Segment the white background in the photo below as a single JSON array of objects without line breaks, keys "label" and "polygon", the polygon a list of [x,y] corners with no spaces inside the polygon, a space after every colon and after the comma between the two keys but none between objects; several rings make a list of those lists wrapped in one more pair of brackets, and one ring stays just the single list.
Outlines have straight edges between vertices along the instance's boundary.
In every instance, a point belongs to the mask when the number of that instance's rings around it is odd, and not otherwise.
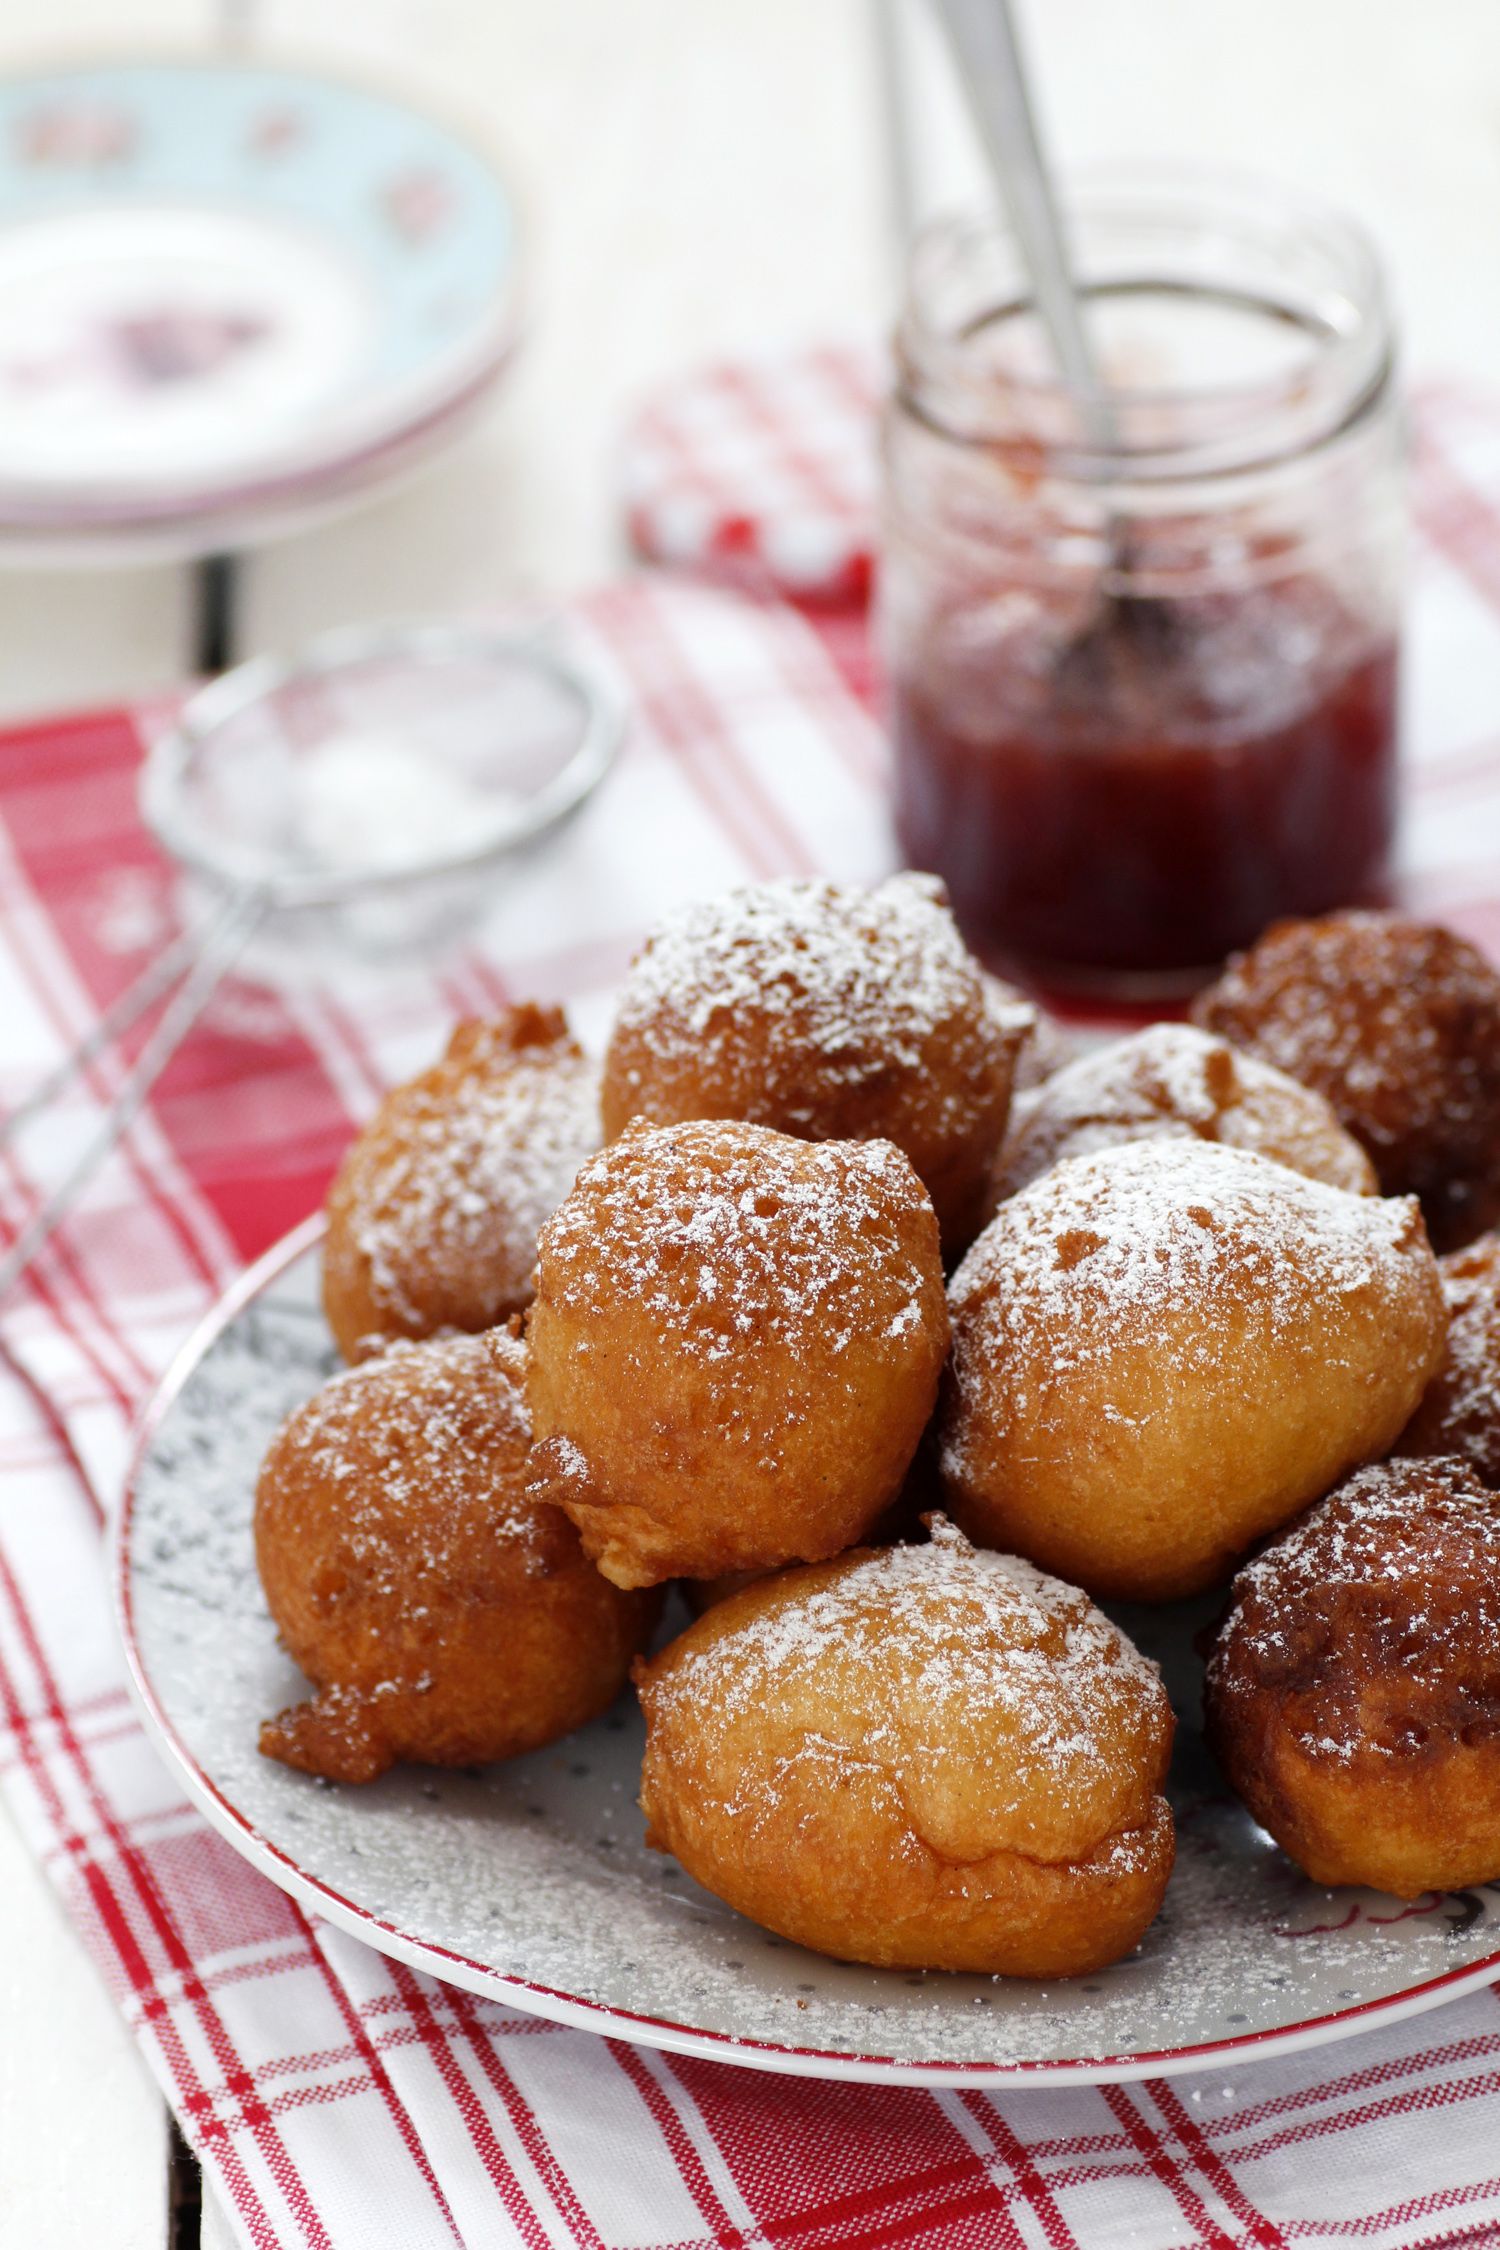
[{"label": "white background", "polygon": [[[243,651],[287,645],[327,625],[385,614],[477,610],[508,592],[595,580],[619,567],[610,461],[622,416],[655,380],[698,358],[746,346],[870,332],[889,314],[891,266],[865,0],[282,0],[259,11],[268,50],[365,69],[482,125],[501,148],[527,208],[534,304],[527,347],[493,413],[457,457],[360,515],[255,556],[245,574]],[[1361,213],[1387,249],[1413,367],[1459,370],[1500,384],[1500,7],[1492,0],[1020,0],[1054,145],[1069,163],[1136,153],[1252,166]],[[166,2240],[160,2108],[88,1966],[0,1812],[0,2241],[19,2250],[160,2250]],[[187,656],[188,602],[184,573],[154,568],[124,576],[0,575],[0,712],[19,713],[152,691],[179,678]],[[0,62],[204,40],[213,12],[184,0],[13,0],[0,19]],[[951,111],[940,99],[928,122],[945,178],[966,168]],[[228,2242],[209,2213],[204,2242]]]}]

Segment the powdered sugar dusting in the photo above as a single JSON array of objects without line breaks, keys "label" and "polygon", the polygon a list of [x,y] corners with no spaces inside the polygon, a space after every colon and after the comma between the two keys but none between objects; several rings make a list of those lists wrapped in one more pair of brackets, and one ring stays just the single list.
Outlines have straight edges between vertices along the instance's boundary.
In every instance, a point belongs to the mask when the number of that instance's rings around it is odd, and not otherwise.
[{"label": "powdered sugar dusting", "polygon": [[599,1146],[598,1069],[564,1038],[516,1050],[504,1020],[464,1027],[462,1055],[390,1098],[399,1130],[382,1134],[357,1155],[347,1205],[351,1238],[365,1266],[371,1300],[395,1325],[421,1330],[430,1320],[433,1292],[462,1291],[465,1327],[486,1326],[529,1301],[539,1228],[568,1192],[582,1163]]},{"label": "powdered sugar dusting", "polygon": [[891,1058],[908,1068],[921,1064],[923,1043],[945,1018],[970,1006],[979,973],[944,909],[942,886],[930,878],[906,874],[868,891],[845,891],[827,881],[779,880],[690,903],[658,925],[629,974],[617,1021],[628,1026],[649,1019],[654,1035],[664,1013],[691,1041],[702,1042],[744,1008],[763,1015],[794,1008],[806,1014],[814,1045],[823,1056],[867,1073]]},{"label": "powdered sugar dusting", "polygon": [[[1478,1728],[1500,1736],[1500,1498],[1482,1486],[1466,1463],[1455,1457],[1381,1463],[1356,1472],[1239,1572],[1208,1670],[1210,1693],[1222,1698],[1269,1689],[1278,1694],[1283,1722],[1310,1755],[1346,1765],[1358,1757],[1389,1759],[1422,1747],[1431,1721],[1438,1738],[1454,1741]],[[1401,1682],[1400,1709],[1392,1712],[1383,1689],[1389,1679]]]},{"label": "powdered sugar dusting", "polygon": [[[1473,946],[1447,930],[1380,913],[1353,911],[1272,928],[1249,953],[1236,957],[1194,1008],[1199,1020],[1301,1080],[1326,1091],[1337,1107],[1342,1094],[1359,1104],[1356,1129],[1376,1149],[1394,1147],[1418,1116],[1449,1126],[1481,1115],[1493,1123],[1500,1091],[1500,1056],[1489,1052],[1500,1024],[1500,979]],[[1462,1051],[1463,1026],[1490,1027],[1473,1054]]]},{"label": "powdered sugar dusting", "polygon": [[1485,1484],[1500,1489],[1500,1235],[1492,1233],[1439,1261],[1450,1319],[1444,1360],[1400,1446],[1408,1454],[1458,1453],[1464,1456]]},{"label": "powdered sugar dusting", "polygon": [[1161,1023],[1082,1055],[1016,1101],[997,1173],[998,1194],[1012,1194],[1061,1158],[1147,1137],[1200,1138],[1257,1151],[1353,1193],[1369,1192],[1375,1185],[1370,1161],[1344,1131],[1324,1099],[1253,1056],[1237,1055],[1225,1040],[1189,1025]]},{"label": "powdered sugar dusting", "polygon": [[[1082,1593],[1013,1556],[976,1549],[942,1516],[933,1519],[931,1544],[895,1547],[784,1582],[786,1599],[738,1618],[730,1604],[713,1612],[671,1652],[650,1694],[657,1708],[685,1716],[705,1746],[747,1713],[821,1710],[828,1734],[850,1738],[861,1758],[935,1775],[956,1761],[985,1776],[986,1819],[1001,1824],[1026,1816],[1028,1800],[1043,1799],[1049,1810],[1081,1797],[1101,1816],[1085,1847],[1097,1842],[1121,1811],[1101,1760],[1154,1728],[1160,1746],[1168,1710],[1157,1670]],[[1126,1803],[1140,1795],[1138,1764],[1124,1776]],[[757,1800],[775,1794],[774,1774],[756,1779]]]},{"label": "powdered sugar dusting", "polygon": [[1357,1197],[1305,1178],[1259,1155],[1197,1140],[1145,1140],[1066,1160],[1004,1205],[963,1261],[949,1290],[955,1320],[982,1304],[1004,1334],[1032,1334],[1046,1322],[1056,1373],[1112,1353],[1123,1338],[1158,1335],[1166,1315],[1186,1303],[1203,1316],[1188,1332],[1161,1336],[1164,1352],[1191,1353],[1195,1337],[1209,1365],[1214,1353],[1213,1307],[1229,1302],[1248,1308],[1272,1331],[1305,1321],[1309,1301],[1365,1296],[1377,1287],[1399,1288],[1420,1223],[1414,1202]]},{"label": "powdered sugar dusting", "polygon": [[[521,1384],[521,1347],[508,1339],[459,1335],[388,1345],[379,1355],[332,1377],[289,1419],[276,1443],[273,1468],[277,1483],[329,1488],[340,1494],[341,1550],[360,1565],[373,1591],[387,1578],[393,1591],[448,1568],[450,1540],[461,1537],[477,1506],[487,1506],[493,1537],[541,1556],[535,1504],[526,1498],[524,1482],[530,1431]],[[412,1517],[420,1518],[422,1538],[416,1547],[404,1535]]]},{"label": "powdered sugar dusting", "polygon": [[1275,926],[1194,1003],[1197,1020],[1321,1092],[1373,1157],[1385,1191],[1419,1193],[1438,1249],[1467,1241],[1500,1212],[1500,977],[1474,946],[1450,931],[1390,914],[1350,912]]},{"label": "powdered sugar dusting", "polygon": [[835,1356],[882,1335],[901,1346],[939,1311],[936,1232],[919,1184],[906,1158],[890,1142],[805,1143],[754,1125],[709,1121],[632,1131],[585,1166],[571,1195],[541,1232],[541,1258],[549,1303],[582,1314],[623,1299],[641,1308],[662,1340],[707,1363],[731,1359],[753,1338],[794,1350],[816,1339],[818,1354]]},{"label": "powdered sugar dusting", "polygon": [[[737,1079],[748,1049],[758,1049],[769,1073],[776,1115],[747,1111],[814,1138],[825,1129],[829,1091],[888,1087],[893,1075],[925,1072],[936,1040],[959,1041],[977,1065],[1001,1058],[1008,1086],[1009,1060],[1033,1018],[1023,1001],[991,1011],[978,967],[962,942],[936,879],[903,873],[869,890],[846,890],[826,881],[780,880],[683,906],[657,926],[631,970],[622,993],[609,1065],[625,1108],[650,1074],[686,1070],[708,1085]],[[949,1071],[923,1088],[927,1099],[959,1109],[990,1097],[965,1071]],[[629,1053],[636,1035],[647,1051],[644,1063]]]},{"label": "powdered sugar dusting", "polygon": [[[1427,1250],[1415,1201],[1357,1197],[1304,1177],[1264,1157],[1213,1142],[1147,1139],[1066,1160],[1004,1204],[955,1274],[948,1293],[955,1334],[953,1373],[959,1399],[972,1411],[950,1415],[942,1449],[943,1473],[962,1483],[971,1471],[970,1442],[983,1445],[985,1414],[1048,1415],[1048,1399],[1067,1399],[1071,1377],[1148,1341],[1162,1374],[1143,1410],[1169,1413],[1185,1387],[1222,1380],[1225,1332],[1247,1325],[1335,1365],[1340,1308],[1401,1301],[1418,1283]],[[1003,1364],[1007,1380],[996,1387],[988,1371]]]}]

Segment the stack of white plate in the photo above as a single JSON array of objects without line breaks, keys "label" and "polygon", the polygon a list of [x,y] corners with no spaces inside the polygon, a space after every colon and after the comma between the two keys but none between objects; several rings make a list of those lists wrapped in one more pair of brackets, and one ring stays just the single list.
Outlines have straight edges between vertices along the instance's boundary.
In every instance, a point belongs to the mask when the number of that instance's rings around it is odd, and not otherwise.
[{"label": "stack of white plate", "polygon": [[0,561],[102,563],[213,553],[286,532],[369,493],[428,457],[464,427],[504,366],[517,334],[518,269],[514,204],[488,158],[460,134],[384,92],[298,70],[254,64],[175,61],[122,63],[12,76],[0,82]]}]

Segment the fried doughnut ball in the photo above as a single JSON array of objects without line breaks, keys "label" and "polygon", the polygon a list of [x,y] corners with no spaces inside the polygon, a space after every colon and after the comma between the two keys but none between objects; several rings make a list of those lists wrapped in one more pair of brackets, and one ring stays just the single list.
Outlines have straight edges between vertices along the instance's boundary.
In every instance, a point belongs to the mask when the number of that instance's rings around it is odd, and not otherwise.
[{"label": "fried doughnut ball", "polygon": [[1095,1970],[1131,1950],[1157,1912],[1173,1862],[1174,1824],[1162,1791],[1174,1726],[1158,1673],[1084,1595],[1015,1558],[978,1551],[939,1516],[930,1545],[863,1551],[777,1575],[724,1600],[635,1674],[648,1727],[641,1796],[652,1845],[671,1852],[698,1882],[757,1923],[826,1955],[879,1965],[1051,1978]]},{"label": "fried doughnut ball", "polygon": [[1361,1462],[1385,1452],[1403,1427],[1441,1355],[1446,1311],[1417,1202],[1358,1197],[1307,1179],[1264,1157],[1212,1142],[1141,1140],[1065,1161],[1005,1203],[965,1259],[950,1287],[954,1355],[939,1426],[941,1464],[952,1510],[974,1539],[1019,1553],[1100,1595],[1162,1601],[1212,1586],[1246,1548]]},{"label": "fried doughnut ball", "polygon": [[578,1525],[586,1550],[617,1585],[636,1586],[823,1558],[858,1540],[898,1492],[932,1410],[948,1337],[937,1226],[930,1202],[906,1158],[888,1142],[806,1143],[752,1124],[711,1121],[632,1129],[591,1162],[541,1236],[528,1382],[540,1486]]},{"label": "fried doughnut ball", "polygon": [[438,1065],[388,1093],[347,1154],[330,1193],[323,1270],[323,1307],[341,1351],[351,1361],[378,1339],[426,1337],[448,1327],[474,1332],[495,1326],[529,1302],[537,1234],[601,1139],[596,1070],[571,1037],[561,1010],[525,1004],[457,1027]]},{"label": "fried doughnut ball", "polygon": [[1397,1449],[1402,1455],[1460,1454],[1486,1485],[1500,1490],[1500,1234],[1492,1233],[1438,1261],[1450,1317],[1444,1358]]},{"label": "fried doughnut ball", "polygon": [[1249,1055],[1238,1055],[1227,1041],[1185,1024],[1158,1023],[1132,1036],[1087,1052],[1017,1099],[995,1169],[993,1195],[996,1206],[1064,1158],[1116,1144],[1153,1137],[1210,1140],[1258,1152],[1313,1178],[1361,1195],[1379,1192],[1373,1165],[1361,1147],[1346,1133],[1323,1098]]},{"label": "fried doughnut ball", "polygon": [[1418,1194],[1438,1250],[1457,1247],[1500,1216],[1500,977],[1472,945],[1448,930],[1386,913],[1350,911],[1315,920],[1274,924],[1248,952],[1232,959],[1220,980],[1197,998],[1194,1019],[1321,1093],[1373,1159],[1385,1194]]},{"label": "fried doughnut ball", "polygon": [[1317,1883],[1362,1885],[1403,1896],[1468,1887],[1500,1878],[1500,1502],[1458,1457],[1385,1463],[1358,1473],[1281,1535],[1237,1576],[1206,1674],[1206,1715],[1209,1744],[1254,1817]]},{"label": "fried doughnut ball", "polygon": [[994,1005],[952,919],[940,882],[906,873],[868,890],[844,890],[828,882],[774,881],[680,909],[658,926],[627,975],[605,1061],[601,1101],[606,1138],[614,1139],[634,1117],[660,1124],[707,1117],[742,1119],[813,1141],[889,1139],[907,1154],[931,1196],[950,1252],[962,1247],[978,1226],[988,1167],[1007,1118],[1014,1064],[1033,1017],[1025,1001]]},{"label": "fried doughnut ball", "polygon": [[586,1561],[572,1525],[528,1494],[530,1435],[522,1388],[523,1347],[511,1336],[400,1343],[333,1379],[286,1421],[265,1458],[255,1501],[255,1552],[268,1605],[287,1649],[316,1687],[316,1695],[262,1726],[261,1752],[303,1770],[350,1783],[372,1780],[398,1759],[452,1767],[483,1764],[540,1747],[596,1716],[614,1699],[654,1623],[655,1603],[609,1586]]}]

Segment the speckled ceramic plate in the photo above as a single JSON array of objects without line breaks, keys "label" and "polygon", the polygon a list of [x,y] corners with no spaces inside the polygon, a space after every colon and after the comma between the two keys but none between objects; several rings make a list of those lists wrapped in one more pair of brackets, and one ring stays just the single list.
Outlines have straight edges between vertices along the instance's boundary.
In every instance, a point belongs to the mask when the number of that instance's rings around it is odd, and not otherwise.
[{"label": "speckled ceramic plate", "polygon": [[1402,1903],[1365,1892],[1327,1892],[1304,1881],[1217,1782],[1197,1734],[1196,1618],[1139,1611],[1121,1619],[1163,1663],[1183,1720],[1174,1775],[1180,1855],[1163,1913],[1134,1957],[1088,1980],[1041,1986],[983,1978],[870,1971],[817,1958],[746,1923],[646,1846],[635,1800],[642,1731],[632,1700],[549,1751],[480,1773],[395,1772],[360,1792],[321,1785],[258,1757],[257,1722],[303,1692],[301,1678],[277,1646],[253,1567],[250,1506],[259,1458],[278,1420],[332,1369],[336,1358],[317,1305],[317,1222],[300,1229],[247,1276],[180,1357],[149,1417],[118,1531],[117,1580],[121,1622],[138,1699],[152,1733],[204,1813],[248,1859],[314,1911],[415,1967],[538,2014],[645,2043],[767,2069],[852,2079],[939,2082],[1009,2078],[1098,2081],[1200,2068],[1228,2057],[1315,2043],[1432,2005],[1500,1972],[1500,1886]]}]

